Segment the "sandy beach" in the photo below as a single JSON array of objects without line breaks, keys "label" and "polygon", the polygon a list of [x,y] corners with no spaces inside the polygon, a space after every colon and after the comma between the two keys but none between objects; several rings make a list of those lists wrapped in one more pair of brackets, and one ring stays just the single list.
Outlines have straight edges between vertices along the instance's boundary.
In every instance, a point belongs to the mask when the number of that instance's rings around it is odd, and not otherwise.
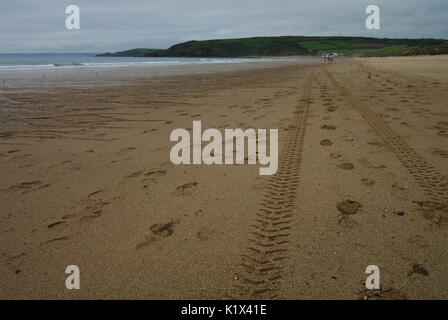
[{"label": "sandy beach", "polygon": [[[270,63],[251,68],[231,69],[223,65],[205,73],[186,72],[167,76],[120,70],[115,78],[110,74],[73,77],[59,74],[43,84],[37,76],[24,85],[15,75],[8,78],[14,86],[0,86],[0,262],[0,299],[448,299],[448,90],[448,55],[396,58],[341,59],[332,64],[322,64],[319,58],[296,62]],[[192,129],[193,120],[201,120],[203,128],[227,129],[276,128],[279,132],[279,168],[274,176],[259,176],[259,165],[174,165],[170,160],[170,133],[177,128]],[[377,264],[381,273],[381,290],[367,290],[365,268]],[[81,276],[81,290],[66,290],[67,265],[78,265]]]}]

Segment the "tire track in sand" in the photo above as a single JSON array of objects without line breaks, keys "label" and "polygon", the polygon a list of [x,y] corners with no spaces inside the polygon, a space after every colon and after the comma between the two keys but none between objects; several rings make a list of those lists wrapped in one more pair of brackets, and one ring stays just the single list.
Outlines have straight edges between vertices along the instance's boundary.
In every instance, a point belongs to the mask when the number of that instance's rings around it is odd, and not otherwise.
[{"label": "tire track in sand", "polygon": [[278,297],[278,293],[283,272],[287,266],[291,229],[300,170],[302,150],[311,92],[312,81],[315,71],[313,70],[306,81],[303,93],[298,105],[286,139],[286,144],[281,154],[277,175],[270,176],[258,207],[258,211],[252,225],[248,240],[249,244],[241,258],[236,271],[235,279],[238,283],[233,285],[232,298],[259,299],[270,299]]},{"label": "tire track in sand", "polygon": [[428,199],[428,206],[438,208],[445,208],[448,203],[448,180],[441,174],[429,163],[411,147],[406,143],[402,137],[395,132],[378,116],[367,107],[362,104],[357,98],[349,94],[348,90],[343,87],[325,67],[325,71],[328,77],[335,86],[352,106],[358,111],[371,126],[379,137],[390,146],[393,152],[401,163],[406,167],[409,172],[423,190],[425,195]]}]

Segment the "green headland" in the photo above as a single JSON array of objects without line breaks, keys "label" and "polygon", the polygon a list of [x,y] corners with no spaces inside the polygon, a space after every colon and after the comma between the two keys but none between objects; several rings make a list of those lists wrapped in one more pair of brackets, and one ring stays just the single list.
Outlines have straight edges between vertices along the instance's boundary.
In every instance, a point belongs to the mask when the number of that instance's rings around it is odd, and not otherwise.
[{"label": "green headland", "polygon": [[152,49],[140,48],[112,53],[104,53],[97,56],[108,56],[155,57],[252,57],[275,56],[316,55],[324,53],[339,53],[347,55],[364,56],[392,56],[438,54],[448,54],[448,40],[440,39],[398,39],[384,38],[328,36],[322,37],[290,36],[281,36],[279,37],[262,37],[192,41],[176,44],[166,49]]}]

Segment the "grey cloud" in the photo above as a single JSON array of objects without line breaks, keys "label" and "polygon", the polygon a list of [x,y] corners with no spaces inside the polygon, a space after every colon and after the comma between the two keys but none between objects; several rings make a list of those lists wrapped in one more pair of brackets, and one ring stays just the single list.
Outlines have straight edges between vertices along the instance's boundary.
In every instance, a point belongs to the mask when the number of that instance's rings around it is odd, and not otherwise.
[{"label": "grey cloud", "polygon": [[[448,12],[448,0],[348,0],[344,1],[326,0],[189,0],[130,0],[126,1],[110,0],[17,0],[13,2],[2,1],[0,5],[0,52],[94,52],[113,51],[139,47],[165,48],[175,43],[193,39],[230,38],[269,35],[339,35],[389,37],[407,37],[411,38],[424,37],[447,38],[448,30],[446,19]],[[367,15],[363,12],[369,3],[379,5],[381,12],[381,30],[367,30],[363,24]],[[81,12],[81,30],[69,31],[65,29],[65,7],[71,4],[79,5]]]}]

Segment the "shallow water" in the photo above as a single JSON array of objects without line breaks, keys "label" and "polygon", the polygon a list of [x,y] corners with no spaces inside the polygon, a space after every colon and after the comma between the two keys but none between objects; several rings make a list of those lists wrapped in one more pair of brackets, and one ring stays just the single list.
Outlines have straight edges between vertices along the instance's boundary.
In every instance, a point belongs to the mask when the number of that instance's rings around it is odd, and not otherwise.
[{"label": "shallow water", "polygon": [[[50,57],[46,57],[39,60],[31,60],[41,64],[14,64],[10,61],[8,65],[5,64],[5,55],[0,55],[0,89],[27,88],[39,88],[60,87],[85,88],[96,86],[123,85],[136,80],[164,76],[224,72],[258,68],[274,67],[282,64],[297,63],[317,63],[321,60],[313,57],[232,59],[208,58],[136,58],[128,59],[109,57],[105,60],[98,57],[83,57],[73,65],[66,65],[56,66],[46,63]],[[21,63],[28,62],[29,57],[22,57]],[[65,62],[72,61],[71,58],[65,57]],[[100,62],[87,62],[81,59],[89,61],[102,61]]]},{"label": "shallow water", "polygon": [[0,54],[0,72],[9,71],[51,70],[58,69],[96,68],[97,67],[107,68],[122,67],[134,67],[176,65],[204,64],[238,63],[268,61],[272,61],[274,59],[266,58],[191,58],[143,57],[97,57],[92,53],[86,54]]}]

